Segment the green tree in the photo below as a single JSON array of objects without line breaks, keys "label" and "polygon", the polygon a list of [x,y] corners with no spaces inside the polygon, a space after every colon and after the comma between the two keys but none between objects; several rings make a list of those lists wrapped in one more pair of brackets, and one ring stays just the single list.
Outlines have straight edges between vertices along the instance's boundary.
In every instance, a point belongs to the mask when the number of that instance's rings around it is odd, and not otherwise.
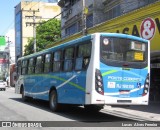
[{"label": "green tree", "polygon": [[30,54],[34,53],[33,45],[34,46],[33,44],[34,38],[29,38],[28,40],[28,44],[23,47],[25,47],[24,54],[25,56]]},{"label": "green tree", "polygon": [[[37,52],[42,50],[47,48],[45,47],[47,46],[54,43],[55,42],[61,39],[61,31],[60,20],[54,19],[50,19],[52,20],[44,21],[40,25],[36,27],[36,50]],[[23,55],[28,55],[33,53],[34,52],[33,49],[33,43],[34,39],[33,38],[29,38],[28,40],[28,44],[25,47],[25,54]]]}]

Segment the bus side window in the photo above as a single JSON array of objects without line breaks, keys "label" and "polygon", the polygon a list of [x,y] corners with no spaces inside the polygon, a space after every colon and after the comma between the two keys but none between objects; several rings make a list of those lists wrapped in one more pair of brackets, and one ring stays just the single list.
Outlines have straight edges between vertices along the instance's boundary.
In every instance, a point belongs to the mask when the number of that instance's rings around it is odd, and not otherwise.
[{"label": "bus side window", "polygon": [[37,74],[42,72],[42,56],[38,56],[36,59],[35,68],[35,73]]},{"label": "bus side window", "polygon": [[72,47],[70,48],[68,48],[64,50],[64,63],[63,70],[66,71],[72,71],[73,67],[74,53],[74,48]]},{"label": "bus side window", "polygon": [[44,64],[44,73],[50,72],[50,68],[51,64],[50,65],[51,59],[51,54],[47,54],[45,55]]},{"label": "bus side window", "polygon": [[23,75],[27,74],[27,70],[28,66],[27,68],[28,64],[28,60],[23,60],[22,63],[22,75]]},{"label": "bus side window", "polygon": [[53,60],[53,72],[57,72],[61,70],[61,66],[62,62],[61,61],[62,55],[62,51],[58,51],[54,53]]},{"label": "bus side window", "polygon": [[88,66],[90,61],[91,51],[91,43],[87,43],[85,44],[79,45],[77,49],[77,54],[76,59],[75,70],[80,70],[87,69]]},{"label": "bus side window", "polygon": [[32,59],[29,59],[28,70],[28,74],[33,74],[34,72],[34,58],[30,58]]},{"label": "bus side window", "polygon": [[75,70],[82,70],[83,66],[83,58],[81,56],[80,58],[76,58],[76,61]]},{"label": "bus side window", "polygon": [[18,61],[17,66],[17,77],[19,77],[20,76],[22,71],[21,70],[22,65],[21,67],[21,61]]}]

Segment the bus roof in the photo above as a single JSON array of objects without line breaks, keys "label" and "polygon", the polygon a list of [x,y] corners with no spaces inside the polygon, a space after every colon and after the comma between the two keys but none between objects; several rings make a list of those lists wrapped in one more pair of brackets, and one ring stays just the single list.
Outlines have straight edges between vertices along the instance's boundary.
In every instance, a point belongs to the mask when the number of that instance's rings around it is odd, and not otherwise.
[{"label": "bus roof", "polygon": [[145,42],[149,41],[142,38],[130,35],[117,33],[109,33],[103,32],[105,33],[95,33],[84,36],[77,39],[72,40],[68,42],[61,44],[57,46],[54,46],[52,47],[39,52],[29,55],[19,58],[18,60],[21,60],[29,58],[38,56],[42,54],[45,54],[51,51],[55,51],[53,50],[58,49],[68,46],[73,45],[79,42],[83,42],[91,39],[91,36],[94,35],[99,34],[100,36],[104,36],[117,37],[131,39],[140,41]]},{"label": "bus roof", "polygon": [[131,35],[118,33],[99,33],[103,36],[117,37],[124,38],[136,40],[144,42],[148,42],[148,40],[144,39],[143,38]]},{"label": "bus roof", "polygon": [[54,46],[52,47],[39,52],[29,55],[19,58],[18,60],[21,60],[25,58],[25,59],[28,58],[37,56],[48,52],[53,51],[56,49],[56,50],[64,47],[76,44],[76,43],[86,41],[91,39],[91,35],[89,35],[76,39],[73,40],[59,45],[58,46]]}]

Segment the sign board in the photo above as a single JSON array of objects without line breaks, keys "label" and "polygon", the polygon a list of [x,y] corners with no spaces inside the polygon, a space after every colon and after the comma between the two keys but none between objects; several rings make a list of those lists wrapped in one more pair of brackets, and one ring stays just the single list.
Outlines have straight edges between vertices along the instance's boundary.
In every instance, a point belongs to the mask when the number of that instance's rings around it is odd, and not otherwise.
[{"label": "sign board", "polygon": [[0,36],[0,46],[4,46],[6,44],[5,37],[4,36]]}]

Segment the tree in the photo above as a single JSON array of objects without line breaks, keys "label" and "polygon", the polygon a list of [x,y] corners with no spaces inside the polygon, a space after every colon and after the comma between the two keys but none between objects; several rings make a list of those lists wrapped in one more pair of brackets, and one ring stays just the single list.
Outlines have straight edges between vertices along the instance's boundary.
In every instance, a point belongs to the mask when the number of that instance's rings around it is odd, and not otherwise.
[{"label": "tree", "polygon": [[28,44],[23,47],[25,47],[24,54],[25,56],[30,54],[34,53],[34,50],[33,45],[34,47],[33,43],[34,39],[33,38],[29,38],[28,40]]},{"label": "tree", "polygon": [[[50,19],[52,20],[44,21],[38,26],[37,25],[36,32],[36,48],[37,52],[42,50],[45,49],[46,46],[52,44],[57,41],[61,39],[61,31],[60,20],[54,19]],[[28,44],[25,47],[25,54],[23,55],[28,55],[33,53],[34,52],[33,49],[33,43],[34,39],[33,38],[29,38],[28,40]]]}]

